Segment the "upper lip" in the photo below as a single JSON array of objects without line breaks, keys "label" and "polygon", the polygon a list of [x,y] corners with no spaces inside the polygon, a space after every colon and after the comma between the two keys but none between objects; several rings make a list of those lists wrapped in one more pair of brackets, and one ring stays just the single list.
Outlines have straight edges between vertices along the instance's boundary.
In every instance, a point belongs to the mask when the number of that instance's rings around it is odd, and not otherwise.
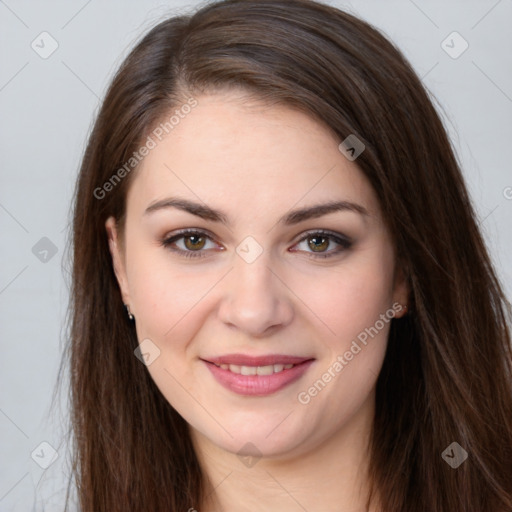
[{"label": "upper lip", "polygon": [[311,357],[301,357],[277,354],[272,354],[260,356],[252,356],[241,354],[230,354],[222,356],[205,358],[204,360],[218,365],[225,364],[230,364],[244,366],[265,366],[277,364],[299,364],[312,359]]}]

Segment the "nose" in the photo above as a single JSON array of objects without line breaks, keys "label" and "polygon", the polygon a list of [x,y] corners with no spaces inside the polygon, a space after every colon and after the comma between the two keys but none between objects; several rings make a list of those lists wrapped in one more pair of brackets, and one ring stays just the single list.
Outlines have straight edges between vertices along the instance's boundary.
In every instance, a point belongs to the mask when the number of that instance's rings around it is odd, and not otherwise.
[{"label": "nose", "polygon": [[238,329],[247,335],[255,338],[267,336],[273,331],[286,326],[292,321],[294,312],[291,299],[291,291],[271,267],[271,262],[265,252],[250,264],[237,255],[234,260],[234,268],[223,282],[222,299],[218,314],[221,321],[233,328]]}]

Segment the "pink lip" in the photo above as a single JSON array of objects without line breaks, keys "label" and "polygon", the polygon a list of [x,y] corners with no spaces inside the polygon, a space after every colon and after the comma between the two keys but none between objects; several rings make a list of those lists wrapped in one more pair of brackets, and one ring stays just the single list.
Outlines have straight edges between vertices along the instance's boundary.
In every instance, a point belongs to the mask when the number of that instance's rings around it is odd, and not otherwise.
[{"label": "pink lip", "polygon": [[[307,370],[315,359],[294,358],[303,360],[296,363],[290,362],[284,363],[281,356],[276,357],[280,357],[279,362],[273,363],[268,362],[255,364],[253,362],[255,358],[250,358],[253,364],[245,364],[248,366],[263,366],[271,364],[296,364],[293,367],[271,375],[245,375],[237,374],[221,368],[212,362],[203,360],[217,381],[226,388],[240,395],[263,396],[269,395],[278,391],[300,378]],[[219,364],[238,364],[233,362],[231,363],[216,363]]]},{"label": "pink lip", "polygon": [[276,354],[271,354],[263,356],[250,356],[242,354],[229,354],[223,356],[204,359],[204,361],[213,363],[218,365],[223,364],[231,364],[243,366],[264,366],[278,364],[299,364],[311,359],[313,358],[300,357]]}]

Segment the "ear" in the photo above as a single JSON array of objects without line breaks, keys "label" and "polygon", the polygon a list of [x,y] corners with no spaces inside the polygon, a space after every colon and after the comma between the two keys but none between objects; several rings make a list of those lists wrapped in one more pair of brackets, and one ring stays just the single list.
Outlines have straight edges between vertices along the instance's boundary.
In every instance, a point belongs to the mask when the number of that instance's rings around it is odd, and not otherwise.
[{"label": "ear", "polygon": [[[395,318],[400,318],[406,314],[411,309],[410,300],[410,291],[408,274],[402,265],[398,265],[395,270],[394,277],[393,300],[393,304],[397,303],[401,305],[402,309],[395,313]],[[407,305],[407,308],[403,307]]]},{"label": "ear", "polygon": [[112,257],[114,270],[122,296],[123,302],[126,304],[130,304],[130,299],[127,276],[126,277],[125,259],[119,241],[116,219],[112,216],[107,219],[105,224],[108,240],[110,252]]}]

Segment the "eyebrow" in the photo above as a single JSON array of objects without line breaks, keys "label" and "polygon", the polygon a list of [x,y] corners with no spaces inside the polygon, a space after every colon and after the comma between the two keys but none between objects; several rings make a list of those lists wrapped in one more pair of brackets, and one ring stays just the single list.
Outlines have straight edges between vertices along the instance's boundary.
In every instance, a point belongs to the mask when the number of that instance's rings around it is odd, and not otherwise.
[{"label": "eyebrow", "polygon": [[[343,201],[333,201],[293,210],[287,213],[279,219],[278,224],[283,224],[287,226],[294,225],[309,219],[318,218],[331,213],[342,211],[350,211],[365,216],[369,216],[368,210],[360,204],[342,200]],[[219,222],[228,226],[230,225],[229,217],[223,212],[212,208],[204,204],[198,203],[187,199],[176,197],[171,197],[158,201],[148,206],[144,212],[144,216],[163,209],[174,208],[184,211],[208,221]]]}]

